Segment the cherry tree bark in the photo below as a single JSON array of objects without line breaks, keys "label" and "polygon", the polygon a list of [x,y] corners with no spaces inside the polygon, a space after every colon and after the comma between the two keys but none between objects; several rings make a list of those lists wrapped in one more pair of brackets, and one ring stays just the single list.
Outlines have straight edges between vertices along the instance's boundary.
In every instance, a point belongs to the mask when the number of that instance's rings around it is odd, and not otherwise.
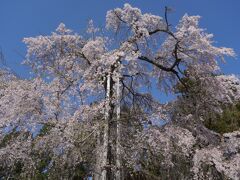
[{"label": "cherry tree bark", "polygon": [[98,125],[98,130],[96,132],[97,146],[96,157],[96,161],[94,169],[94,179],[98,180],[99,178],[100,180],[101,170],[101,153],[102,155],[101,150],[99,153],[99,149],[101,149],[101,127],[99,123]]},{"label": "cherry tree bark", "polygon": [[121,180],[122,178],[122,171],[121,154],[121,128],[120,115],[121,107],[120,100],[121,96],[120,91],[120,78],[118,75],[116,85],[116,92],[117,104],[116,108],[117,120],[117,127],[116,131],[117,136],[116,143],[116,169],[117,167],[116,174],[116,180]]},{"label": "cherry tree bark", "polygon": [[107,76],[107,80],[106,97],[106,103],[105,120],[104,129],[103,142],[102,155],[101,159],[102,157],[101,176],[101,180],[105,180],[109,179],[107,177],[108,173],[107,173],[109,168],[107,167],[109,164],[108,160],[109,144],[109,120],[110,114],[109,116],[110,110],[110,100],[111,82],[111,77],[110,72]]}]

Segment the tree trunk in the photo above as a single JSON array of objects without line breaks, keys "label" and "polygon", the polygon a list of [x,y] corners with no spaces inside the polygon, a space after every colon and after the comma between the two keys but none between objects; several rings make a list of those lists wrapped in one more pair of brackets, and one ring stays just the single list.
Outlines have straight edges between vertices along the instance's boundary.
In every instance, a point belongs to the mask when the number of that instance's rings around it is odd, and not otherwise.
[{"label": "tree trunk", "polygon": [[101,149],[101,127],[99,123],[98,124],[98,129],[96,133],[96,137],[97,141],[96,144],[97,142],[96,148],[97,146],[96,151],[97,149],[96,157],[96,161],[94,171],[94,177],[93,175],[94,180],[100,180],[101,174],[101,158],[102,154],[101,150],[99,153],[99,149]]},{"label": "tree trunk", "polygon": [[121,130],[120,113],[121,108],[120,99],[120,84],[119,79],[120,77],[117,78],[116,87],[116,94],[117,92],[116,96],[117,100],[116,109],[117,119],[116,136],[117,134],[116,141],[116,169],[117,167],[116,172],[116,180],[121,180],[122,178],[122,174],[121,157]]},{"label": "tree trunk", "polygon": [[109,163],[108,161],[109,143],[109,122],[110,114],[109,116],[110,110],[110,102],[111,80],[111,76],[112,75],[108,74],[107,79],[106,95],[106,99],[107,103],[106,102],[105,119],[104,129],[103,138],[103,146],[101,150],[102,150],[102,155],[101,160],[102,158],[101,173],[101,180],[106,180],[108,179],[107,175],[109,174],[108,172],[109,166],[108,168]]}]

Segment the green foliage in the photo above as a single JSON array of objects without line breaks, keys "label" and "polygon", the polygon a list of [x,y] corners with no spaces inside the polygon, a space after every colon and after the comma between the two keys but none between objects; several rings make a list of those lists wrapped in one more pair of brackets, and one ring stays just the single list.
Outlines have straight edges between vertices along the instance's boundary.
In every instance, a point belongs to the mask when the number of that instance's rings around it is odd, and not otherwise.
[{"label": "green foliage", "polygon": [[47,176],[47,174],[36,172],[36,173],[33,178],[35,180],[44,180],[48,179]]},{"label": "green foliage", "polygon": [[177,83],[175,87],[174,86],[175,93],[179,93],[184,94],[188,93],[188,95],[190,90],[190,92],[197,88],[201,88],[199,87],[199,83],[196,79],[192,79],[188,77],[183,77],[182,79],[181,77],[181,82],[183,83],[178,82],[180,83]]},{"label": "green foliage", "polygon": [[48,155],[44,156],[43,156],[38,164],[38,168],[37,169],[41,172],[43,172],[46,167],[47,169],[47,167],[49,164],[51,160],[51,157]]},{"label": "green foliage", "polygon": [[[202,118],[203,116],[205,126],[210,129],[216,132],[221,134],[236,131],[234,130],[239,130],[240,126],[240,102],[235,105],[231,105],[227,107],[223,107],[226,106],[220,102],[219,103],[223,111],[221,114],[214,112],[207,108],[210,102],[209,100],[207,103],[206,101],[206,107],[204,106],[201,108],[205,108],[204,113],[201,113]],[[178,83],[175,87],[175,93],[180,93],[181,95],[182,101],[183,99],[185,103],[183,106],[179,107],[181,111],[181,113],[186,115],[189,114],[194,114],[195,110],[194,105],[199,102],[198,101],[202,102],[202,98],[206,96],[208,92],[206,92],[200,81],[197,79],[190,78],[186,77],[187,78],[182,78],[182,82],[186,85],[185,86],[181,83]],[[212,74],[213,77],[217,75]]]},{"label": "green foliage", "polygon": [[39,136],[44,136],[45,135],[52,129],[53,125],[49,123],[45,124],[44,124],[39,133]]},{"label": "green foliage", "polygon": [[73,180],[84,179],[86,177],[87,173],[87,167],[84,165],[86,164],[80,163],[76,166],[74,175]]},{"label": "green foliage", "polygon": [[0,180],[4,180],[5,178],[6,177],[10,177],[5,179],[11,179],[15,180],[20,179],[18,178],[22,176],[21,175],[24,164],[21,160],[16,160],[16,161],[12,167],[13,168],[7,168],[3,166],[5,165],[0,164]]},{"label": "green foliage", "polygon": [[18,160],[15,164],[13,173],[16,174],[16,175],[21,173],[22,171],[23,165],[24,167],[23,162],[19,161]]},{"label": "green foliage", "polygon": [[206,127],[217,132],[222,134],[225,133],[232,132],[236,130],[240,129],[240,101],[239,103],[233,106],[229,107],[224,110],[222,114],[217,116],[216,119],[209,119],[205,121],[205,123]]},{"label": "green foliage", "polygon": [[224,174],[217,171],[215,166],[213,165],[205,164],[200,165],[202,166],[203,172],[203,178],[207,179],[218,180],[226,180],[230,178],[225,177],[225,175]]},{"label": "green foliage", "polygon": [[6,146],[9,142],[15,138],[20,135],[20,132],[15,129],[13,129],[13,131],[9,133],[6,134],[3,139],[0,143],[0,148],[2,148]]}]

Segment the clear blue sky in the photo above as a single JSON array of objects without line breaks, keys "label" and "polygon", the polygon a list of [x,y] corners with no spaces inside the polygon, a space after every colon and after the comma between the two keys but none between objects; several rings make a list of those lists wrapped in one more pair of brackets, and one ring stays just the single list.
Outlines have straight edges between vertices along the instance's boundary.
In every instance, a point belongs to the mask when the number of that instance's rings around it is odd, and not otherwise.
[{"label": "clear blue sky", "polygon": [[209,33],[213,33],[217,46],[224,46],[233,48],[238,56],[236,59],[227,59],[227,63],[222,66],[225,73],[231,73],[240,74],[240,4],[240,0],[133,0],[129,1],[123,0],[0,0],[0,22],[1,26],[0,31],[0,45],[5,55],[8,65],[18,73],[21,77],[28,77],[28,71],[21,63],[23,58],[18,54],[25,55],[26,51],[25,45],[21,42],[24,37],[36,36],[41,34],[43,35],[47,35],[54,31],[58,24],[62,22],[66,24],[66,26],[80,33],[86,26],[89,19],[93,19],[96,24],[100,26],[104,26],[106,11],[113,8],[122,7],[124,3],[129,3],[134,6],[139,7],[144,12],[150,12],[154,14],[163,15],[165,6],[168,6],[174,9],[169,18],[171,23],[175,25],[182,16],[186,13],[193,15],[198,15],[202,16],[201,23],[200,22],[201,27],[206,28]]}]

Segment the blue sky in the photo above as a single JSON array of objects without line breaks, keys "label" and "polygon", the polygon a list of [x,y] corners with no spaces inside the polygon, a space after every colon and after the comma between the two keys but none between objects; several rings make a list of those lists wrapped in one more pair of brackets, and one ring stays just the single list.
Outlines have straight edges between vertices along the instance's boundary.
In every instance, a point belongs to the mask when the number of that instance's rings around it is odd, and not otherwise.
[{"label": "blue sky", "polygon": [[228,74],[231,73],[240,74],[240,41],[240,1],[238,0],[134,0],[130,1],[118,0],[0,0],[0,22],[1,26],[0,31],[0,44],[6,59],[8,65],[18,74],[22,77],[29,77],[28,71],[27,67],[20,65],[26,52],[26,48],[22,41],[23,37],[27,37],[41,35],[47,35],[54,31],[58,25],[62,22],[66,24],[66,26],[78,32],[83,32],[87,24],[88,20],[93,19],[96,24],[104,27],[106,11],[113,8],[122,7],[124,3],[129,3],[134,6],[138,7],[144,12],[148,12],[159,15],[163,15],[165,6],[171,7],[174,10],[169,17],[171,24],[175,25],[182,16],[186,13],[193,15],[200,15],[202,18],[200,23],[201,27],[206,28],[209,33],[213,33],[217,46],[224,46],[233,48],[238,56],[236,59],[228,58],[226,64],[222,65],[223,72]]}]

